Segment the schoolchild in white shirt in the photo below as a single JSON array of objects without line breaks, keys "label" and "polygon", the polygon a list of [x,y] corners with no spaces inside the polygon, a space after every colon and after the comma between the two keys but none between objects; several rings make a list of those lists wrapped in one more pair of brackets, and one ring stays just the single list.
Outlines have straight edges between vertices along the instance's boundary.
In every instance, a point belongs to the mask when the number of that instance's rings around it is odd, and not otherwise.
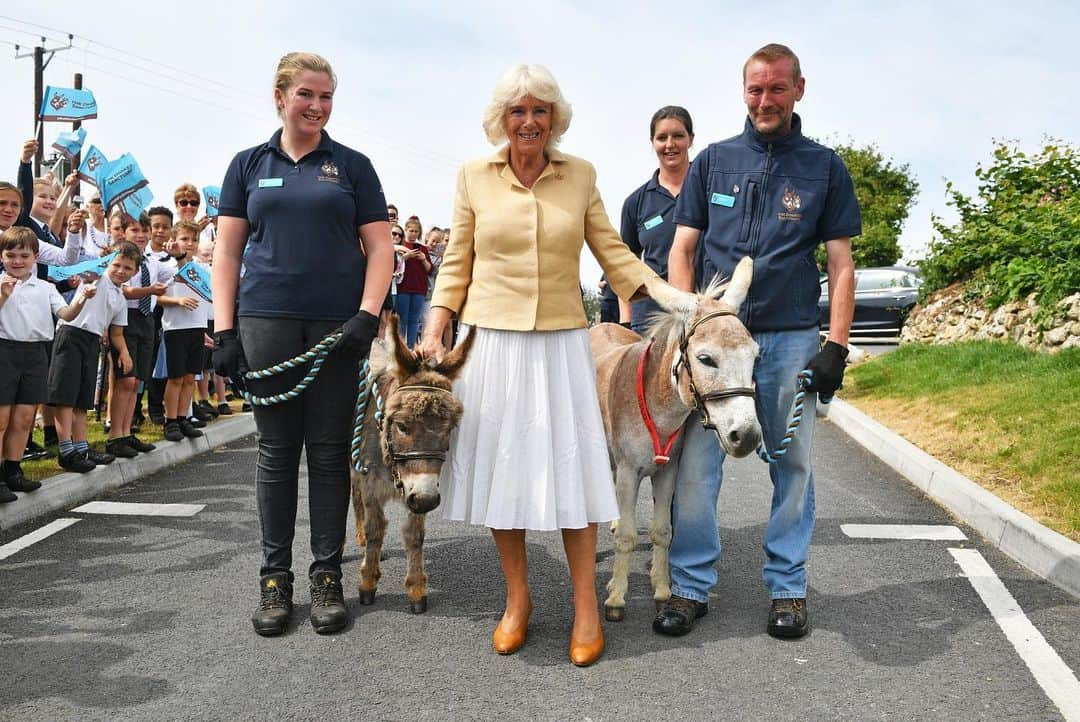
[{"label": "schoolchild in white shirt", "polygon": [[[202,432],[195,428],[186,414],[193,397],[195,385],[195,375],[202,371],[205,360],[205,350],[210,342],[206,333],[210,304],[202,299],[190,286],[174,278],[162,299],[176,299],[175,304],[164,305],[162,322],[168,377],[164,395],[165,417],[164,435],[167,440],[173,441],[203,436]],[[178,268],[182,268],[197,252],[200,229],[193,221],[179,221],[173,226],[174,254]]]},{"label": "schoolchild in white shirt", "polygon": [[107,453],[102,454],[90,449],[87,440],[86,411],[93,407],[98,356],[103,335],[108,333],[109,343],[117,350],[117,370],[126,373],[133,365],[127,350],[122,328],[127,325],[127,303],[121,288],[137,270],[142,255],[134,244],[124,242],[117,246],[116,255],[96,283],[82,285],[79,292],[88,298],[79,314],[70,321],[62,321],[56,334],[48,380],[48,400],[55,406],[56,424],[59,441],[59,464],[65,469],[82,473],[92,470],[98,464],[110,463],[116,458]]},{"label": "schoolchild in white shirt", "polygon": [[16,501],[15,491],[29,492],[40,488],[40,483],[26,478],[20,465],[34,419],[36,407],[46,399],[47,346],[54,336],[53,314],[67,320],[74,319],[84,305],[86,297],[79,293],[71,304],[66,304],[54,285],[37,277],[35,271],[38,256],[39,240],[31,229],[16,226],[0,233],[0,258],[5,266],[0,276],[0,434],[3,438],[3,462],[0,480],[0,503]]},{"label": "schoolchild in white shirt", "polygon": [[[216,375],[213,370],[211,349],[207,347],[201,379],[197,380],[196,396],[198,400],[193,408],[195,416],[205,421],[223,415],[231,415],[232,411],[226,402],[224,378]],[[207,236],[207,231],[215,227],[211,223],[201,233],[195,260],[210,272],[214,249],[214,241]],[[214,320],[213,307],[211,302],[208,312],[207,334],[212,338],[214,331]],[[218,401],[216,408],[211,399],[211,393],[215,393]]]},{"label": "schoolchild in white shirt", "polygon": [[[167,251],[167,247],[171,244],[173,213],[169,208],[162,206],[155,206],[146,211],[150,219],[150,237],[147,256],[161,263],[175,267],[175,261]],[[147,398],[147,413],[153,423],[161,425],[165,424],[164,401],[165,379],[151,377],[145,381],[144,387]],[[154,360],[158,359],[162,338],[161,320],[164,307],[159,303],[153,316],[155,324],[155,332],[153,354]],[[136,407],[136,417],[140,416],[138,410],[141,405],[140,401]]]},{"label": "schoolchild in white shirt", "polygon": [[154,363],[155,320],[153,314],[175,273],[175,268],[146,255],[150,229],[150,217],[144,212],[137,221],[130,221],[127,230],[132,231],[130,236],[142,255],[138,268],[121,290],[127,301],[127,325],[123,330],[127,350],[132,359],[132,367],[127,373],[120,371],[116,356],[116,349],[112,349],[113,364],[116,371],[110,399],[110,426],[106,452],[118,457],[128,458],[154,450],[154,446],[137,438],[133,432],[132,422],[135,411],[139,384],[149,379]]}]

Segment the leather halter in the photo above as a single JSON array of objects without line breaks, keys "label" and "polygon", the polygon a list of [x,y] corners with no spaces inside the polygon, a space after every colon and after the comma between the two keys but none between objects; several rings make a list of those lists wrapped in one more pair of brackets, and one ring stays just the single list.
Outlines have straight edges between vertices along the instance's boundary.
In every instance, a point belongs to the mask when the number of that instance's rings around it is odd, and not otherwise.
[{"label": "leather halter", "polygon": [[658,465],[666,464],[670,459],[670,452],[683,426],[682,424],[674,431],[665,443],[661,444],[659,433],[649,411],[645,396],[644,381],[644,375],[648,354],[654,344],[654,339],[650,339],[639,360],[637,369],[636,392],[640,413],[652,440],[654,455],[653,461]]},{"label": "leather halter", "polygon": [[[379,422],[383,433],[383,439],[391,462],[390,466],[395,487],[400,491],[404,492],[404,486],[398,471],[398,465],[409,461],[422,460],[429,460],[445,462],[447,449],[427,449],[400,451],[395,450],[392,439],[392,425],[389,416]],[[434,386],[416,384],[400,386],[393,390],[393,394],[408,390],[431,392],[439,392],[453,395],[450,390]]]},{"label": "leather halter", "polygon": [[693,399],[694,409],[701,414],[703,428],[715,430],[715,426],[710,419],[706,405],[707,401],[721,400],[741,396],[755,397],[755,392],[753,388],[745,387],[732,387],[716,390],[703,395],[698,392],[693,378],[691,365],[687,359],[687,349],[690,338],[702,324],[714,318],[726,316],[736,316],[736,312],[721,310],[706,314],[694,322],[685,334],[681,336],[679,347],[679,358],[673,366],[672,373],[677,385],[678,378],[681,368],[685,368],[688,379],[688,383]]}]

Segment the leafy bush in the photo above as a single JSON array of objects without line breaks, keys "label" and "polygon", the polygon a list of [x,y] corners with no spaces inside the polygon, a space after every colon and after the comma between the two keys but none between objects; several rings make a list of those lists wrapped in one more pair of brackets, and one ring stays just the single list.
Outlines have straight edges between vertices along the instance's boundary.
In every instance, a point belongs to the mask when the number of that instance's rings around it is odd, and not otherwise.
[{"label": "leafy bush", "polygon": [[948,203],[959,213],[959,223],[949,226],[936,216],[933,224],[940,237],[931,242],[927,259],[920,264],[924,279],[923,296],[955,282],[965,282],[985,298],[991,308],[1035,294],[1042,310],[1048,313],[1056,302],[1080,288],[1080,152],[1070,144],[1052,142],[1031,156],[1005,142],[997,143],[989,167],[977,166],[978,189],[976,198],[966,196],[947,183]]}]

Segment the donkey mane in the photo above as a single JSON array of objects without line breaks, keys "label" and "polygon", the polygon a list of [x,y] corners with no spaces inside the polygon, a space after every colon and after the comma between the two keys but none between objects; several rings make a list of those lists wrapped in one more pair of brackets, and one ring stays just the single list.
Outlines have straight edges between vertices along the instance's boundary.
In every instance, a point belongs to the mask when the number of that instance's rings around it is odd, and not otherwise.
[{"label": "donkey mane", "polygon": [[[668,310],[662,308],[658,311],[655,311],[648,316],[644,336],[648,338],[654,338],[657,343],[662,343],[670,339],[672,335],[680,333],[684,325],[688,319],[683,311],[678,309]],[[696,294],[700,303],[701,299],[719,299],[730,283],[730,279],[721,277],[717,273],[703,290]]]}]

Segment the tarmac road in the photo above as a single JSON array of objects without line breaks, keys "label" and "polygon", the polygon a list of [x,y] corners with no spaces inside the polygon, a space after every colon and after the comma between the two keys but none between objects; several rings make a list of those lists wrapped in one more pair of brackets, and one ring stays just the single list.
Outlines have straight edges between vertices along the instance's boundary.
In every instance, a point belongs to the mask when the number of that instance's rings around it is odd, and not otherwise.
[{"label": "tarmac road", "polygon": [[[345,565],[346,595],[355,619],[341,635],[318,636],[309,627],[306,583],[298,580],[294,623],[286,636],[270,640],[254,635],[248,618],[257,601],[258,537],[253,495],[254,443],[250,437],[109,495],[108,501],[206,504],[202,512],[183,518],[67,513],[0,534],[1,546],[61,518],[81,521],[0,560],[0,720],[304,719],[463,720],[950,719],[1062,719],[1062,708],[1043,690],[948,550],[962,547],[979,551],[1064,664],[1048,671],[1067,677],[1080,668],[1080,601],[1027,572],[963,527],[969,541],[862,540],[845,535],[840,524],[954,524],[949,517],[832,425],[821,421],[816,450],[818,522],[811,556],[809,608],[814,632],[800,641],[777,641],[764,634],[768,600],[760,578],[761,540],[770,491],[766,466],[755,458],[730,463],[720,505],[724,558],[709,613],[686,638],[670,639],[652,633],[646,535],[635,553],[627,620],[606,624],[607,652],[593,668],[575,669],[566,658],[571,615],[568,580],[558,534],[531,534],[529,548],[535,608],[526,646],[516,655],[501,658],[490,650],[490,635],[502,609],[501,574],[488,531],[440,520],[437,510],[429,520],[426,555],[432,595],[427,614],[412,616],[403,590],[404,558],[396,530],[389,535],[379,597],[369,608],[355,602],[359,558],[351,536]],[[305,571],[308,561],[306,498],[298,520],[295,569]],[[612,536],[601,530],[599,587],[612,571]],[[638,525],[644,530],[651,501],[641,499]],[[403,514],[395,505],[390,522],[395,530]]]}]

